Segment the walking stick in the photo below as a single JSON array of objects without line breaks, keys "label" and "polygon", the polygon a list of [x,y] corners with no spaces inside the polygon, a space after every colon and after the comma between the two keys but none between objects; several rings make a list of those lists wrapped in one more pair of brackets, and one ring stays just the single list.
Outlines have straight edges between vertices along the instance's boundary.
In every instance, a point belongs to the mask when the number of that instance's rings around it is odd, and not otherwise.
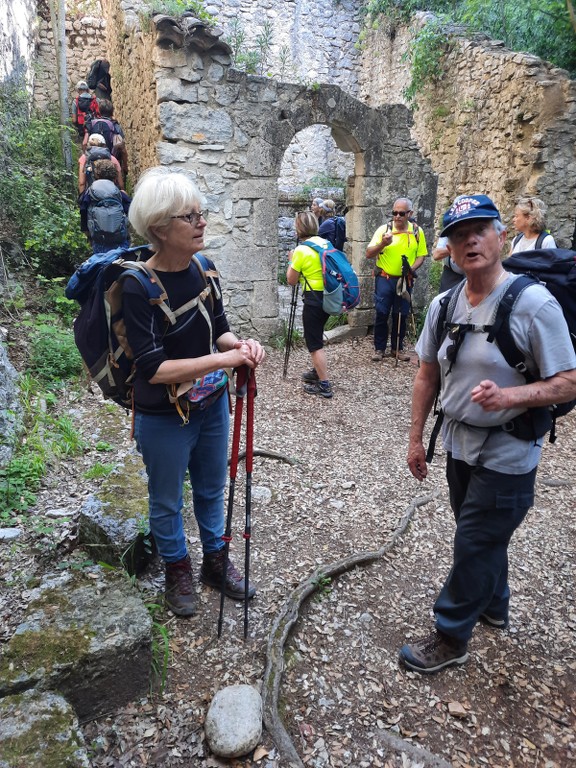
[{"label": "walking stick", "polygon": [[243,404],[243,399],[246,392],[247,366],[242,366],[237,370],[236,391],[236,399],[230,467],[230,482],[225,531],[222,537],[225,543],[224,550],[224,562],[223,567],[218,625],[218,637],[221,637],[224,611],[226,579],[229,559],[229,547],[231,539],[232,518],[238,461]]},{"label": "walking stick", "polygon": [[292,286],[292,294],[286,342],[283,375],[284,380],[287,377],[288,365],[292,342],[298,296],[299,284],[298,282],[296,285]]},{"label": "walking stick", "polygon": [[244,577],[245,582],[244,605],[244,641],[248,635],[248,615],[250,559],[251,527],[251,502],[253,459],[253,438],[254,416],[254,399],[256,395],[256,382],[254,370],[248,370],[247,394],[246,447],[246,478],[245,501],[245,529],[243,535],[245,542],[245,554]]},{"label": "walking stick", "polygon": [[400,340],[401,312],[402,308],[402,299],[408,300],[411,308],[411,297],[410,290],[413,278],[411,269],[407,257],[402,254],[402,272],[401,276],[398,280],[396,288],[396,294],[399,302],[398,311],[396,349],[396,358],[395,367],[398,367],[400,348],[399,349]]}]

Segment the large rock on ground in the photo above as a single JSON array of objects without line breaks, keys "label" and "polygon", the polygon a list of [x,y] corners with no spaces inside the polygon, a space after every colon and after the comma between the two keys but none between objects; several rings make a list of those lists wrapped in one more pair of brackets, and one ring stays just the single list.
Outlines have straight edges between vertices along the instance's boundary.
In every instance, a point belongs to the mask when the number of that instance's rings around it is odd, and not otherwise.
[{"label": "large rock on ground", "polygon": [[151,658],[151,618],[144,604],[125,575],[97,567],[78,572],[69,572],[46,576],[33,594],[24,620],[0,654],[0,697],[30,689],[58,691],[69,700],[81,720],[99,716],[146,694],[149,690]]},{"label": "large rock on ground", "polygon": [[103,482],[97,494],[91,495],[83,504],[79,518],[79,541],[94,561],[125,568],[129,574],[140,574],[156,554],[156,548],[152,537],[148,530],[148,503],[147,476],[139,453],[128,454],[121,466]]},{"label": "large rock on ground", "polygon": [[0,768],[31,768],[36,765],[45,768],[89,768],[90,764],[82,735],[78,728],[78,722],[71,706],[62,696],[53,693],[28,691],[21,694],[7,697],[0,701]]},{"label": "large rock on ground", "polygon": [[205,731],[208,744],[212,752],[219,756],[229,758],[240,757],[249,753],[258,745],[262,734],[262,704],[261,697],[256,689],[248,685],[234,685],[220,690],[215,695],[208,711],[205,722]]}]

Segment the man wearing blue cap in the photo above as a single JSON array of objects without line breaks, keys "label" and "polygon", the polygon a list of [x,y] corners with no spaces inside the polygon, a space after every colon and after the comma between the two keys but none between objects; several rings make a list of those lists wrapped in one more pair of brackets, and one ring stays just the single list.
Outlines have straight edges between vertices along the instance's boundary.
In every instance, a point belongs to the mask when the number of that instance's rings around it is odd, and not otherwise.
[{"label": "man wearing blue cap", "polygon": [[544,436],[529,436],[516,425],[531,419],[526,409],[569,401],[576,396],[576,357],[560,305],[541,284],[529,285],[518,297],[510,315],[510,326],[516,346],[525,354],[526,366],[537,380],[528,384],[524,375],[507,363],[496,343],[487,343],[486,326],[492,323],[500,300],[516,277],[503,269],[500,259],[507,233],[495,204],[485,195],[459,196],[444,216],[441,236],[447,236],[450,256],[467,276],[462,289],[451,299],[445,333],[438,337],[439,297],[433,300],[416,348],[421,363],[413,387],[412,417],[407,460],[411,472],[419,481],[427,477],[426,452],[423,445],[423,430],[440,382],[444,417],[442,435],[447,457],[447,476],[451,504],[456,520],[452,568],[434,604],[436,626],[431,635],[402,646],[399,660],[409,669],[430,674],[451,665],[464,663],[468,658],[468,642],[478,620],[500,630],[507,628],[510,591],[508,585],[508,543],[533,503],[535,478]]}]

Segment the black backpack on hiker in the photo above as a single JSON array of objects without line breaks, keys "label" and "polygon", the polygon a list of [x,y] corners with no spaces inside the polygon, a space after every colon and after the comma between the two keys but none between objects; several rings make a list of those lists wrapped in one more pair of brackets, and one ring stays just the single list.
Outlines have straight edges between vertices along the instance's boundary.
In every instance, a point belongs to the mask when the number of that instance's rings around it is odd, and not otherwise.
[{"label": "black backpack on hiker", "polygon": [[[487,334],[486,342],[496,342],[507,363],[522,373],[528,384],[538,380],[539,376],[532,376],[526,366],[524,356],[516,346],[510,328],[510,315],[519,296],[530,285],[543,284],[556,299],[562,308],[573,345],[576,351],[576,252],[562,249],[543,249],[545,250],[518,252],[502,262],[502,266],[508,271],[519,276],[508,287],[498,305],[494,321],[491,325],[483,326],[481,330]],[[527,409],[504,427],[510,434],[524,440],[535,440],[550,432],[549,442],[554,443],[556,439],[556,419],[569,413],[576,404],[576,399],[565,403]],[[456,302],[465,285],[464,280],[445,294],[440,301],[440,308],[436,328],[436,337],[440,346],[448,332]],[[443,412],[435,407],[434,412],[437,416],[430,440],[426,460],[431,462],[435,444],[443,419]],[[468,329],[460,323],[460,334],[465,334]]]},{"label": "black backpack on hiker", "polygon": [[87,224],[91,242],[95,245],[108,245],[112,247],[128,242],[128,234],[127,217],[124,211],[122,193],[113,181],[101,179],[93,182],[88,190]]},{"label": "black backpack on hiker", "polygon": [[336,249],[343,252],[345,242],[347,241],[346,232],[346,222],[344,216],[334,216],[334,239],[333,244]]},{"label": "black backpack on hiker", "polygon": [[95,182],[94,167],[94,161],[104,159],[111,160],[112,154],[107,148],[94,146],[96,147],[89,147],[86,152],[86,160],[84,166],[84,170],[86,181],[86,188],[90,187]]},{"label": "black backpack on hiker", "polygon": [[111,154],[114,148],[114,139],[116,132],[116,125],[112,119],[104,117],[95,117],[86,121],[86,127],[89,134],[97,133],[103,136],[106,142],[106,146]]},{"label": "black backpack on hiker", "polygon": [[[137,279],[145,290],[150,302],[164,318],[167,325],[175,325],[177,317],[196,306],[204,304],[215,295],[219,296],[218,288],[205,258],[200,253],[192,258],[204,278],[206,286],[200,294],[173,311],[166,301],[166,292],[155,272],[143,263],[153,255],[147,246],[128,248],[121,248],[102,254],[94,254],[78,268],[67,284],[65,294],[67,298],[77,300],[82,307],[74,323],[75,342],[91,380],[97,384],[105,397],[128,409],[132,408],[132,385],[134,374],[134,364],[131,350],[127,341],[122,305],[122,282],[128,278]],[[202,305],[201,314],[210,325],[209,315]]]},{"label": "black backpack on hiker", "polygon": [[95,90],[100,79],[100,66],[102,60],[98,59],[93,62],[86,78],[86,82],[88,86],[91,90]]}]

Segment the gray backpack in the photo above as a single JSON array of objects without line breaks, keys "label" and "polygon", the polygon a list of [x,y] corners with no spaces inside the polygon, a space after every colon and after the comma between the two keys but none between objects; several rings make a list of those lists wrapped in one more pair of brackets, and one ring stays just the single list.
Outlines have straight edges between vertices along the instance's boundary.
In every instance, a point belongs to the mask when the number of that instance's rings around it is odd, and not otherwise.
[{"label": "gray backpack", "polygon": [[114,246],[128,241],[127,217],[124,212],[121,193],[115,183],[109,180],[95,180],[88,191],[89,201],[87,216],[88,231],[93,244],[102,244]]}]

